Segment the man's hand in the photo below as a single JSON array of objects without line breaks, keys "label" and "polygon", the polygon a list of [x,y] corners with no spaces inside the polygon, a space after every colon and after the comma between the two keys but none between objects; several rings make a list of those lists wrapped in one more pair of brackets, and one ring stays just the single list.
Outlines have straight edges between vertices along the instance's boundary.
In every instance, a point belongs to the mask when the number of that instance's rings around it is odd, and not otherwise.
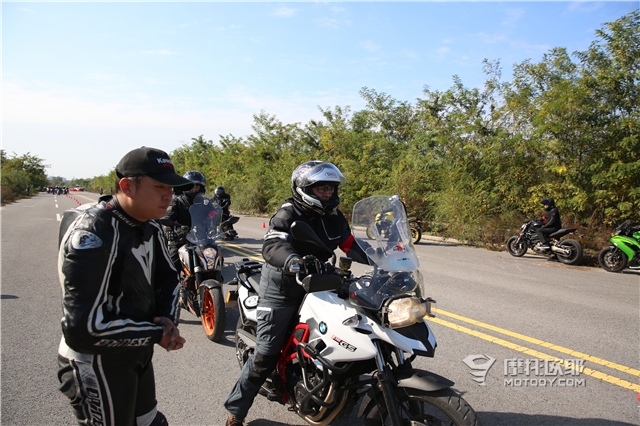
[{"label": "man's hand", "polygon": [[161,340],[158,344],[162,347],[168,351],[181,349],[186,341],[180,334],[179,329],[175,325],[169,318],[165,317],[155,317],[154,322],[163,326],[163,335]]}]

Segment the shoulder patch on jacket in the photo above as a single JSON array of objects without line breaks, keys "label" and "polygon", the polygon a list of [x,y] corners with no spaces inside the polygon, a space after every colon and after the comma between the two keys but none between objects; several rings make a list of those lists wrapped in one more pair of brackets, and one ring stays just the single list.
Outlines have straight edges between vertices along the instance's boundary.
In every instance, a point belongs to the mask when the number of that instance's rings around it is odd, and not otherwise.
[{"label": "shoulder patch on jacket", "polygon": [[74,249],[79,250],[99,248],[103,245],[103,241],[96,235],[92,233],[85,230],[75,230],[71,238],[71,244]]}]

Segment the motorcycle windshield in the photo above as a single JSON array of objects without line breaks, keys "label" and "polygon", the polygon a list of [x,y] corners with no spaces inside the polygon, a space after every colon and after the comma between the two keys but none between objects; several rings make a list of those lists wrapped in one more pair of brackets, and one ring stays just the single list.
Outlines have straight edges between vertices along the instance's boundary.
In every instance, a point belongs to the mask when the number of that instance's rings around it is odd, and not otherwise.
[{"label": "motorcycle windshield", "polygon": [[423,290],[423,278],[419,271],[419,261],[413,244],[404,206],[398,197],[380,196],[375,196],[359,201],[354,207],[352,217],[352,232],[357,242],[375,266],[373,273],[351,284],[350,289],[350,301],[355,305],[370,309],[380,309],[386,298],[407,294],[422,298]]},{"label": "motorcycle windshield", "polygon": [[397,196],[390,197],[386,196],[373,196],[357,202],[354,206],[352,216],[352,233],[358,243],[373,263],[380,269],[388,271],[411,271],[419,269],[419,262],[413,244],[404,206]]},{"label": "motorcycle windshield", "polygon": [[194,204],[188,209],[191,217],[191,229],[185,239],[194,244],[201,244],[209,240],[215,240],[220,232],[219,229],[222,217],[222,209],[217,203],[210,199],[199,194],[194,199]]}]

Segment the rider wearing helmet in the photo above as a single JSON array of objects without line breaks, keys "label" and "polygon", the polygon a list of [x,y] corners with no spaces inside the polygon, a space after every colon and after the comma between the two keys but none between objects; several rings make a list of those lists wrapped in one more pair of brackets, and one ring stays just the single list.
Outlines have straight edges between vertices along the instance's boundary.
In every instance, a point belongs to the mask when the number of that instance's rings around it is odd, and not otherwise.
[{"label": "rider wearing helmet", "polygon": [[165,216],[160,220],[163,225],[166,240],[171,258],[178,271],[181,270],[178,252],[179,248],[187,242],[186,236],[191,227],[191,217],[189,212],[189,208],[193,203],[194,198],[197,194],[205,192],[206,179],[201,172],[195,170],[191,170],[185,173],[183,177],[194,183],[193,188],[183,192],[173,198]]},{"label": "rider wearing helmet", "polygon": [[545,221],[544,225],[536,230],[539,239],[541,243],[541,248],[546,251],[550,251],[551,249],[547,236],[557,231],[562,227],[561,222],[560,214],[555,204],[554,199],[549,197],[541,200],[541,203],[546,212],[542,219]]},{"label": "rider wearing helmet", "polygon": [[307,222],[327,247],[334,250],[338,247],[355,261],[367,264],[367,256],[355,242],[346,218],[338,208],[340,201],[338,192],[345,179],[339,169],[331,163],[319,161],[311,161],[302,164],[294,170],[291,179],[292,198],[287,199],[273,216],[264,239],[262,254],[265,261],[262,270],[259,292],[257,335],[255,352],[244,365],[239,378],[224,403],[226,409],[230,412],[226,426],[241,426],[256,395],[274,369],[292,326],[305,293],[302,287],[297,283],[294,271],[298,268],[308,273],[320,271],[307,270],[303,257],[311,256],[322,262],[329,260],[328,254],[315,245],[294,240],[290,232],[292,222]]}]

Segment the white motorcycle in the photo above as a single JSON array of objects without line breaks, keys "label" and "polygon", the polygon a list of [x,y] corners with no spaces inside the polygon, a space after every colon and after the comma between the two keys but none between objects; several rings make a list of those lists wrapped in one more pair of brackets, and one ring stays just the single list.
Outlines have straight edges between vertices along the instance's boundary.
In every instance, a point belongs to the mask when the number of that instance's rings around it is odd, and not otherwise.
[{"label": "white motorcycle", "polygon": [[[291,227],[292,238],[324,247],[332,256],[332,263],[318,264],[316,272],[297,279],[307,293],[299,311],[299,322],[292,331],[275,370],[259,392],[269,399],[286,404],[311,426],[327,425],[337,418],[348,416],[360,399],[359,415],[365,425],[419,426],[444,425],[470,426],[480,424],[475,412],[461,396],[452,389],[453,382],[432,372],[412,368],[412,361],[418,356],[433,357],[437,342],[424,317],[430,316],[433,299],[424,297],[424,287],[404,208],[397,197],[374,196],[355,203],[352,216],[352,230],[358,244],[367,252],[374,270],[358,277],[352,276],[350,258],[340,258],[340,268],[335,267],[335,254],[325,246],[307,224],[296,221]],[[241,367],[253,353],[256,343],[256,312],[261,263],[245,259],[236,264],[237,277],[228,284],[237,284],[237,291],[231,291],[228,303],[237,300],[239,312],[235,338],[237,359]],[[377,213],[391,210],[395,213],[390,232],[380,235],[374,226]],[[367,229],[377,234],[372,238],[367,236]]]}]

